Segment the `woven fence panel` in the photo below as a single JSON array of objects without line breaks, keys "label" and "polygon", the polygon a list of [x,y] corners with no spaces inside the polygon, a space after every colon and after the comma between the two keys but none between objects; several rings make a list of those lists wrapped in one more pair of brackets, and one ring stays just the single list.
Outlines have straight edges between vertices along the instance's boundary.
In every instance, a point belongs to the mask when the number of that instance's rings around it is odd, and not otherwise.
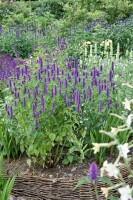
[{"label": "woven fence panel", "polygon": [[[95,192],[92,184],[89,184],[83,185],[79,188],[73,191],[73,189],[77,183],[79,179],[70,179],[66,178],[54,179],[48,179],[37,176],[32,176],[34,177],[17,177],[12,193],[13,195],[18,196],[22,196],[26,198],[26,200],[95,200]],[[129,173],[127,169],[121,167],[121,171],[123,175],[123,177],[128,184],[133,185],[133,180],[132,178],[128,178]],[[107,187],[108,185],[98,181],[97,185],[98,191],[100,196],[102,196],[101,191],[101,187]],[[113,183],[118,183],[118,181],[117,180],[112,178],[113,179],[111,179]],[[115,191],[111,191],[113,195],[118,195]],[[133,161],[131,165],[133,166]]]}]

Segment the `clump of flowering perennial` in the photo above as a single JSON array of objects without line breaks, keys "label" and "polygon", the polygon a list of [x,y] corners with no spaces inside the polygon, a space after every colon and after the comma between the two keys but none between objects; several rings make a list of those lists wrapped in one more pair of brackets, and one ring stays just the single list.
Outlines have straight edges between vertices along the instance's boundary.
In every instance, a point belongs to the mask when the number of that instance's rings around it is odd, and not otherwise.
[{"label": "clump of flowering perennial", "polygon": [[[128,180],[129,178],[129,180],[133,178],[133,170],[131,165],[130,162],[132,158],[131,157],[130,150],[133,146],[133,141],[131,141],[128,143],[121,144],[119,138],[119,133],[125,131],[127,132],[128,130],[128,134],[132,134],[133,130],[132,126],[133,118],[133,114],[131,114],[132,110],[131,104],[133,101],[133,99],[129,100],[126,97],[125,102],[123,102],[124,107],[125,111],[126,109],[125,116],[121,116],[114,114],[110,114],[112,115],[116,117],[117,117],[123,121],[123,125],[116,128],[114,128],[112,127],[110,132],[108,132],[101,130],[100,132],[109,136],[113,141],[109,143],[103,143],[99,144],[97,143],[93,143],[94,148],[93,146],[94,153],[95,153],[99,152],[101,147],[106,147],[108,148],[112,146],[112,145],[116,145],[119,153],[118,152],[118,156],[115,162],[113,163],[108,163],[107,159],[105,162],[104,162],[102,167],[100,171],[101,171],[100,175],[103,176],[105,171],[109,177],[113,177],[119,180],[119,184],[114,184],[113,186],[106,188],[101,188],[102,192],[106,199],[108,199],[109,193],[112,190],[117,189],[120,195],[120,200],[133,200],[133,186],[131,185],[127,185],[124,179],[123,180],[123,175],[122,175],[119,167],[122,166],[126,168],[129,172]],[[127,84],[122,84],[128,86],[129,88],[133,88],[131,85]],[[121,157],[123,159],[123,163],[120,162]],[[128,112],[128,117],[127,115]],[[130,110],[130,114],[129,112]]]}]

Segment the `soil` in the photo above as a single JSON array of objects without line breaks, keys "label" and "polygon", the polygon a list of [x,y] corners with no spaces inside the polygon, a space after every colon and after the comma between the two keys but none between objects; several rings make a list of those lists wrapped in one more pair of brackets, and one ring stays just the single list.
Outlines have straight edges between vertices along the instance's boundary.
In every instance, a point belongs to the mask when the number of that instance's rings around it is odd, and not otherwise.
[{"label": "soil", "polygon": [[3,168],[5,170],[7,170],[7,175],[13,176],[16,170],[18,169],[19,171],[18,176],[39,176],[45,178],[54,178],[71,177],[76,178],[78,177],[87,175],[89,166],[91,162],[92,161],[87,159],[82,163],[78,163],[65,166],[61,164],[60,164],[55,167],[46,169],[41,166],[37,163],[31,165],[31,167],[28,166],[27,162],[27,158],[28,157],[24,156],[20,158],[22,159],[14,159],[9,162],[7,159],[4,159]]}]

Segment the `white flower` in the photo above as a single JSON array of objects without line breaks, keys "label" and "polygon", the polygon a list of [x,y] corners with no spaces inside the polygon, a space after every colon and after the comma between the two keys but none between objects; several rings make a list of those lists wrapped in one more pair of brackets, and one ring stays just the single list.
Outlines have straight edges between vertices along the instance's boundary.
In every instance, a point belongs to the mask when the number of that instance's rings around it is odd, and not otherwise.
[{"label": "white flower", "polygon": [[93,147],[94,153],[95,154],[100,151],[100,145],[97,143],[93,143],[91,144],[95,147]]},{"label": "white flower", "polygon": [[127,154],[129,153],[128,143],[124,143],[126,144],[121,145],[123,144],[119,145],[118,144],[118,148],[120,156],[124,158],[127,158]]},{"label": "white flower", "polygon": [[125,102],[123,102],[123,103],[125,107],[124,108],[130,111],[131,110],[131,106],[130,108],[132,101],[133,103],[133,100],[129,100],[126,98],[125,97]]},{"label": "white flower", "polygon": [[109,39],[106,41],[110,44],[112,44],[112,40],[110,39]]},{"label": "white flower", "polygon": [[119,132],[119,128],[115,128],[111,127],[111,133],[115,135]]},{"label": "white flower", "polygon": [[88,41],[84,43],[86,45],[90,45],[91,43],[92,42]]},{"label": "white flower", "polygon": [[133,188],[130,188],[129,185],[124,186],[126,187],[122,187],[118,189],[119,192],[121,196],[120,200],[130,200],[128,199],[133,200],[132,194],[133,190]]},{"label": "white flower", "polygon": [[133,116],[133,114],[130,114],[127,119],[126,122],[126,124],[129,128],[132,122]]},{"label": "white flower", "polygon": [[108,163],[107,159],[103,164],[103,167],[101,169],[101,174],[99,175],[103,176],[104,171],[106,171],[108,175],[108,176],[112,177],[112,176],[116,178],[118,178],[119,173],[119,169],[117,168],[115,164],[111,163]]},{"label": "white flower", "polygon": [[106,199],[107,199],[109,191],[109,189],[107,188],[102,187],[101,190]]},{"label": "white flower", "polygon": [[103,42],[99,45],[101,46],[104,46],[105,41],[101,41]]}]

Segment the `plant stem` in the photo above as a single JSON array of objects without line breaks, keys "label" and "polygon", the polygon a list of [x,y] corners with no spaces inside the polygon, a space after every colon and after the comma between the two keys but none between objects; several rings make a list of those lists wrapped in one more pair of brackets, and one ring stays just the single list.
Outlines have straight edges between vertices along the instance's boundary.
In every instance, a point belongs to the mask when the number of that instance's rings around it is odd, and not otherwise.
[{"label": "plant stem", "polygon": [[97,185],[98,184],[94,183],[94,187],[95,191],[96,200],[98,200],[98,196]]}]

